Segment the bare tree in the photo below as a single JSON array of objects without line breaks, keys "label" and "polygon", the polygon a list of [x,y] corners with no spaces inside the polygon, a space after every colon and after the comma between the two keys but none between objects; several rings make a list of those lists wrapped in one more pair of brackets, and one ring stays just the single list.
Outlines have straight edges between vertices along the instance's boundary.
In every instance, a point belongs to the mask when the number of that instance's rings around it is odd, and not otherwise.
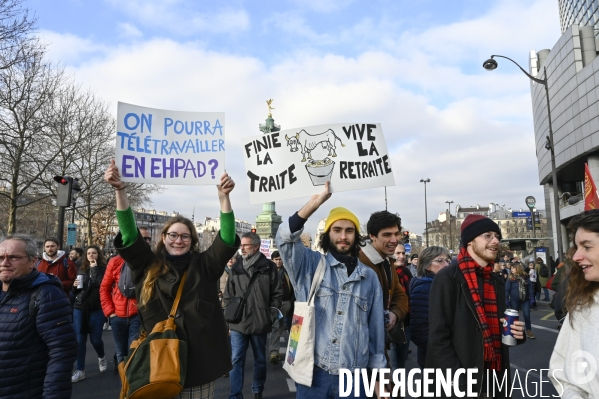
[{"label": "bare tree", "polygon": [[23,0],[0,0],[0,69],[6,69],[11,67],[16,64],[26,61],[34,55],[43,53],[43,49],[37,44],[37,39],[31,35],[36,27],[36,18],[30,17],[28,9],[22,7]]},{"label": "bare tree", "polygon": [[8,68],[0,70],[0,188],[0,197],[7,200],[8,223],[7,234],[13,234],[16,230],[16,213],[18,208],[27,206],[32,203],[44,199],[45,190],[41,180],[45,170],[53,164],[58,153],[55,149],[49,148],[48,143],[52,142],[46,110],[54,97],[63,80],[63,72],[44,61],[41,54],[37,54],[26,61],[14,64]]},{"label": "bare tree", "polygon": [[[85,220],[87,245],[94,243],[103,246],[114,222],[116,205],[113,188],[103,181],[104,171],[115,154],[116,123],[106,104],[89,92],[82,93],[79,88],[71,87],[66,93],[64,119],[54,126],[56,130],[55,140],[63,142],[60,146],[56,142],[56,147],[60,148],[60,153],[55,164],[61,168],[53,172],[59,175],[67,173],[78,179],[81,190],[77,203],[76,211],[79,217]],[[151,203],[150,195],[161,190],[159,186],[148,184],[129,184],[127,191],[131,207],[137,207]],[[44,181],[52,181],[50,173]]]}]

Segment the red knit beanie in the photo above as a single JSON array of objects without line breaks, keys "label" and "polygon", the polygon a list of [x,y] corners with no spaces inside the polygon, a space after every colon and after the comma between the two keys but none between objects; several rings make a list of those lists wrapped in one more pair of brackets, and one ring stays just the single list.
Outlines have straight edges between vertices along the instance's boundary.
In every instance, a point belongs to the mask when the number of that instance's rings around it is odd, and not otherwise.
[{"label": "red knit beanie", "polygon": [[461,226],[461,238],[462,244],[465,248],[468,243],[474,240],[478,236],[490,231],[495,232],[501,237],[501,231],[498,225],[492,220],[485,216],[472,214],[467,216]]}]

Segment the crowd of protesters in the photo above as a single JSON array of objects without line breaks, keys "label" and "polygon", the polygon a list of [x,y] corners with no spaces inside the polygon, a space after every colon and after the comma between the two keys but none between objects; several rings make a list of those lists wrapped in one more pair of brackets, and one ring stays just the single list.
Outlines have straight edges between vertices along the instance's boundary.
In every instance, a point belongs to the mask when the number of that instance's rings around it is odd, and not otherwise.
[{"label": "crowd of protesters", "polygon": [[[269,361],[273,366],[290,361],[281,354],[281,341],[299,320],[293,317],[295,303],[314,301],[313,364],[309,365],[310,384],[296,384],[298,398],[338,398],[340,369],[405,369],[412,341],[418,366],[444,369],[473,368],[480,370],[475,388],[480,398],[509,397],[504,389],[498,397],[485,390],[486,369],[510,376],[509,347],[502,343],[501,333],[504,311],[508,308],[523,312],[523,321],[515,321],[510,330],[519,345],[533,338],[530,314],[541,298],[552,305],[562,327],[549,365],[556,373],[553,382],[577,397],[599,397],[599,382],[581,383],[563,370],[574,350],[584,350],[599,356],[595,332],[599,318],[599,211],[588,211],[574,218],[570,225],[574,245],[554,270],[539,257],[522,262],[516,257],[498,257],[502,231],[496,223],[483,215],[469,215],[460,226],[461,249],[453,259],[448,248],[433,246],[407,257],[400,216],[384,210],[371,213],[364,232],[354,212],[341,206],[330,210],[316,251],[301,242],[304,224],[331,196],[328,185],[280,225],[270,260],[260,250],[260,237],[254,233],[236,234],[234,214],[229,196],[236,183],[225,173],[216,189],[220,208],[220,229],[209,249],[199,251],[199,238],[192,221],[178,215],[166,223],[154,244],[146,227],[137,225],[127,199],[127,184],[122,181],[114,161],[105,171],[105,180],[116,190],[116,215],[120,231],[113,242],[118,254],[106,260],[101,247],[74,248],[67,254],[54,238],[48,238],[39,257],[35,242],[26,236],[9,236],[0,243],[0,370],[10,371],[10,377],[0,377],[0,398],[69,398],[73,384],[85,379],[86,343],[89,336],[101,372],[107,371],[111,357],[115,367],[126,360],[132,342],[144,331],[151,331],[155,324],[167,318],[181,281],[185,281],[175,321],[177,337],[187,342],[188,371],[180,398],[214,398],[216,379],[230,378],[230,399],[243,398],[245,360],[248,347],[253,349],[252,391],[254,399],[262,399]],[[225,322],[224,310],[242,296],[244,306],[239,320]],[[115,355],[105,353],[102,332],[105,321],[109,320],[115,345]],[[391,391],[392,384],[379,388]],[[361,385],[360,397],[367,397]]]}]

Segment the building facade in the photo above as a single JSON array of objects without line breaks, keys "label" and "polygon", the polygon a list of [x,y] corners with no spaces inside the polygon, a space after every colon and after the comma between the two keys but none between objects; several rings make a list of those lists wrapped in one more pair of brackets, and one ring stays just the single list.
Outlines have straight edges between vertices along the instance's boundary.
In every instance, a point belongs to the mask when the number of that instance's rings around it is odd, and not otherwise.
[{"label": "building facade", "polygon": [[[199,235],[201,235],[206,232],[216,232],[220,230],[220,217],[216,217],[214,218],[210,217],[206,217],[204,222],[195,222],[196,229]],[[255,227],[249,223],[249,222],[235,218],[236,233],[240,236],[251,231]]]},{"label": "building facade", "polygon": [[[584,166],[587,162],[595,181],[599,176],[599,60],[597,56],[597,42],[593,26],[580,26],[571,24],[551,50],[530,51],[530,74],[543,78],[546,69],[548,84],[557,178],[557,182],[552,181],[551,153],[546,149],[549,133],[547,102],[544,85],[531,83],[536,150],[540,184],[544,186],[545,209],[550,210],[547,214],[548,235],[554,238],[550,244],[550,254],[555,258],[557,250],[557,239],[561,239],[564,252],[569,246],[566,227],[570,219],[584,210],[584,200],[574,204],[569,199],[583,194]],[[554,190],[557,190],[560,213],[560,230],[555,234]]]},{"label": "building facade", "polygon": [[[106,253],[116,253],[113,242],[119,230],[116,216],[111,212],[105,221],[98,218],[92,224],[92,242],[96,243],[102,247]],[[153,243],[159,237],[165,223],[172,217],[176,215],[163,211],[159,211],[141,208],[133,210],[136,224],[139,227],[144,226],[149,229]],[[77,235],[76,246],[85,247],[89,241],[88,232],[88,225],[86,219],[76,219],[75,223],[77,226]]]},{"label": "building facade", "polygon": [[598,15],[599,7],[599,2],[595,0],[558,0],[561,30],[562,34],[565,33],[568,28],[575,24],[581,26],[592,26],[596,32],[595,35],[599,34],[599,19]]},{"label": "building facade", "polygon": [[458,253],[460,245],[460,227],[467,215],[481,215],[489,217],[497,223],[501,230],[502,239],[507,249],[510,242],[525,241],[526,251],[530,251],[536,246],[545,246],[547,242],[547,219],[545,211],[534,209],[536,230],[532,230],[532,218],[529,210],[507,208],[503,205],[491,203],[488,207],[479,205],[467,207],[456,206],[456,215],[449,215],[448,211],[439,213],[437,220],[430,221],[428,225],[430,245],[442,246],[448,249],[453,253]]}]

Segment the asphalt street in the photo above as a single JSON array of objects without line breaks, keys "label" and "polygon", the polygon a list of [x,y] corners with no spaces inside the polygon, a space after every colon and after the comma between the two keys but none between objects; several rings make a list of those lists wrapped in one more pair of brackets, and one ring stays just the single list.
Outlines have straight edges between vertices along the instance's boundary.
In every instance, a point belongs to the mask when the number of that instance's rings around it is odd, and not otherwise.
[{"label": "asphalt street", "polygon": [[[540,302],[538,311],[531,310],[533,329],[536,339],[528,339],[525,344],[510,349],[510,359],[512,366],[512,383],[514,389],[511,394],[514,399],[558,395],[547,377],[547,370],[553,347],[558,335],[556,328],[558,324],[553,315],[553,310],[544,302]],[[88,342],[86,365],[86,378],[78,383],[73,384],[73,398],[80,399],[99,399],[118,398],[120,389],[120,381],[117,373],[112,371],[112,362],[109,362],[109,370],[103,373],[99,372],[97,357],[93,348]],[[280,365],[267,364],[267,378],[263,395],[264,399],[271,398],[291,399],[295,397],[295,385]],[[247,356],[245,370],[245,380],[243,394],[246,399],[253,397],[251,390],[253,363],[253,356],[250,346]],[[215,399],[227,398],[230,390],[229,378],[221,378],[217,381]],[[114,345],[111,331],[104,331],[103,336],[107,357],[110,358],[114,352]],[[413,350],[408,358],[407,369],[416,368],[416,348],[412,346]],[[281,343],[281,354],[286,349],[286,343],[284,339]]]}]

